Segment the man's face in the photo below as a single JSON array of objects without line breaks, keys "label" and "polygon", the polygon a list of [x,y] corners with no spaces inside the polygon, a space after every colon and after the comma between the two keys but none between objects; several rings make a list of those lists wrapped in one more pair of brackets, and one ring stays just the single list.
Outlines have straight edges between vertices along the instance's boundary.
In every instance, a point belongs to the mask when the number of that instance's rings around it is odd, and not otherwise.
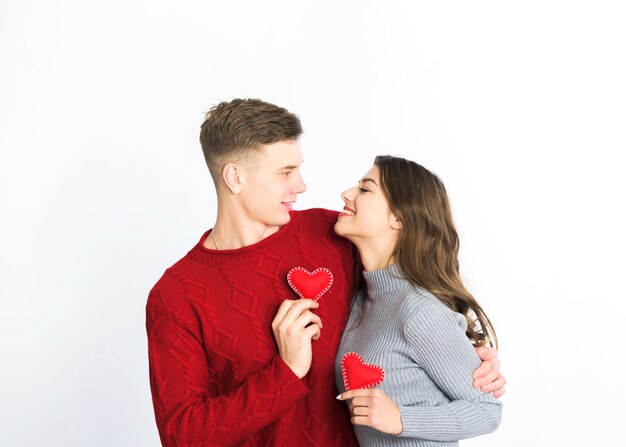
[{"label": "man's face", "polygon": [[282,226],[290,221],[290,213],[299,193],[306,191],[306,186],[302,178],[300,170],[303,161],[303,157],[299,141],[282,141],[263,146],[257,160],[256,166],[252,167],[246,174],[244,187],[241,196],[241,201],[248,218],[253,222],[260,223],[267,226]]}]

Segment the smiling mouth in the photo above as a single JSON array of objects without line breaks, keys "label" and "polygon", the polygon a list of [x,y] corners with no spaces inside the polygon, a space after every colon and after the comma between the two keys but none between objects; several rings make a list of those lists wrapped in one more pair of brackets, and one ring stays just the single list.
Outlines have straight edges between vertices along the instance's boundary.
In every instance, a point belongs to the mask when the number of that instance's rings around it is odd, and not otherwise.
[{"label": "smiling mouth", "polygon": [[355,211],[354,211],[347,207],[344,207],[342,211],[341,210],[341,214],[349,216],[353,216],[356,214]]}]

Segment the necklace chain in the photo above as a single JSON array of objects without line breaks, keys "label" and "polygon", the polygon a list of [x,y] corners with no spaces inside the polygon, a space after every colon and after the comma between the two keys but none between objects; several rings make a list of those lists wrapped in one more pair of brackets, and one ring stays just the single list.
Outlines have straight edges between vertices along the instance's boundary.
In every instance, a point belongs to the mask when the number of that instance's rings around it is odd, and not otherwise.
[{"label": "necklace chain", "polygon": [[219,250],[218,244],[217,244],[215,236],[215,232],[214,228],[211,232],[212,239],[214,243],[216,250]]}]

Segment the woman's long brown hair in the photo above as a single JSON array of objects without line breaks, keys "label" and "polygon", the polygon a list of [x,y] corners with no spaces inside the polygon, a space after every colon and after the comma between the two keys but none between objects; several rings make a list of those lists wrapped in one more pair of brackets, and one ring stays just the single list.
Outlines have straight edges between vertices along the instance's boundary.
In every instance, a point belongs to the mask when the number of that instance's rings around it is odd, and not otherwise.
[{"label": "woman's long brown hair", "polygon": [[380,170],[381,186],[391,209],[402,224],[402,228],[393,255],[396,263],[408,281],[427,290],[436,296],[454,311],[463,314],[468,322],[466,334],[474,346],[483,346],[488,343],[497,348],[497,338],[493,325],[481,307],[464,285],[459,272],[458,252],[459,248],[459,238],[454,225],[448,198],[444,184],[436,175],[417,163],[401,158],[389,156],[377,156],[374,163]]}]

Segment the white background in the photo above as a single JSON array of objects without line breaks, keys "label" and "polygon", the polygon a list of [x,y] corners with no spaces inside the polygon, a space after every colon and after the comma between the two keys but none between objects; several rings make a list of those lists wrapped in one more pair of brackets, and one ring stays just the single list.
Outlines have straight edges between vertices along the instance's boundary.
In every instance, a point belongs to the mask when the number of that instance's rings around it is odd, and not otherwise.
[{"label": "white background", "polygon": [[303,142],[307,188],[297,207],[340,208],[339,193],[367,171],[375,154],[388,153],[410,157],[438,173],[447,184],[462,242],[462,274],[492,317],[500,336],[502,369],[508,380],[503,423],[497,433],[461,443],[466,446],[560,446],[621,445],[624,418],[624,288],[624,194],[626,187],[620,153],[626,149],[626,16],[620,2],[582,1],[369,2],[365,1],[201,2],[0,0],[0,446],[159,446],[149,391],[144,307],[148,291],[166,268],[183,255],[215,221],[214,190],[197,141],[203,113],[219,100],[253,96],[285,106],[301,116],[306,132]]}]

